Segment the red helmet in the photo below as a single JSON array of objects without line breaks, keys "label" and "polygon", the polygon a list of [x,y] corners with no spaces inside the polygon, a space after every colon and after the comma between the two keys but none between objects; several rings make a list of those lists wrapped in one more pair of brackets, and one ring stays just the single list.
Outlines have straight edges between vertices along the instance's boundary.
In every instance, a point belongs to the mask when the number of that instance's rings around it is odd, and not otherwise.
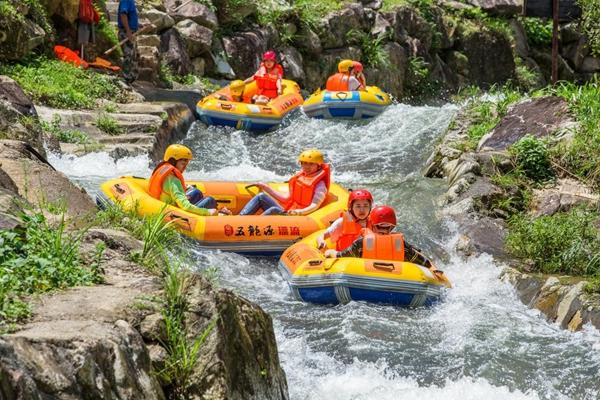
[{"label": "red helmet", "polygon": [[262,59],[265,61],[269,60],[276,61],[276,54],[275,52],[270,50],[271,51],[266,51],[263,55]]},{"label": "red helmet", "polygon": [[358,62],[359,61],[354,61],[352,66],[354,70],[354,71],[358,72],[362,72],[363,71],[363,67],[362,63]]},{"label": "red helmet", "polygon": [[385,223],[393,225],[396,225],[397,221],[394,209],[388,206],[379,206],[372,209],[369,217],[369,221],[372,226]]},{"label": "red helmet", "polygon": [[368,200],[371,204],[373,203],[373,199],[372,195],[368,190],[364,189],[358,189],[350,192],[347,205],[347,206],[350,211],[352,207],[352,203],[357,200]]}]

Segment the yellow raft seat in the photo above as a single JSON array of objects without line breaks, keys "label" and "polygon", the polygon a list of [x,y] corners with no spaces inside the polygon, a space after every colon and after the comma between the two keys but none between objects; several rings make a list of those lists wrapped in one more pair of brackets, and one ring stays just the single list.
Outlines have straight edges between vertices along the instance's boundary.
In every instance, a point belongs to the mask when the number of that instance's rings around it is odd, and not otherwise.
[{"label": "yellow raft seat", "polygon": [[[328,196],[321,208],[307,216],[272,215],[268,216],[247,215],[215,216],[199,216],[170,205],[165,208],[166,219],[173,222],[180,232],[197,240],[202,248],[223,250],[256,255],[279,255],[288,247],[303,237],[326,227],[339,216],[347,203],[348,192],[339,185],[332,183]],[[97,201],[99,205],[113,203],[127,210],[136,212],[142,216],[159,214],[166,204],[148,195],[148,179],[127,176],[110,180],[102,184]],[[214,197],[219,205],[227,207],[236,215],[254,195],[254,188],[250,188],[245,182],[187,181],[187,184],[196,186],[204,195]],[[269,186],[282,193],[288,192],[288,183],[269,183]]]},{"label": "yellow raft seat", "polygon": [[391,103],[390,96],[377,87],[373,86],[368,86],[365,91],[337,91],[319,90],[309,97],[304,103],[302,107],[305,114],[310,117],[320,119],[330,119],[334,118],[351,119],[366,119],[374,117],[382,113]]},{"label": "yellow raft seat", "polygon": [[389,304],[406,307],[428,306],[439,300],[445,288],[452,286],[442,271],[436,270],[435,274],[430,268],[409,262],[353,258],[325,258],[322,252],[317,249],[316,238],[324,231],[319,231],[310,235],[288,248],[282,255],[279,262],[279,269],[286,279],[295,298],[302,301],[321,304],[343,304],[353,300]]},{"label": "yellow raft seat", "polygon": [[230,96],[229,85],[206,97],[197,103],[197,112],[201,120],[208,125],[230,126],[236,128],[251,131],[266,131],[274,128],[280,124],[285,116],[303,103],[303,98],[300,92],[300,88],[296,82],[283,79],[282,84],[282,94],[265,105],[251,104],[251,98],[259,91],[256,82],[251,82],[245,86],[243,94],[244,102],[237,102],[220,100],[214,96],[220,94]]}]

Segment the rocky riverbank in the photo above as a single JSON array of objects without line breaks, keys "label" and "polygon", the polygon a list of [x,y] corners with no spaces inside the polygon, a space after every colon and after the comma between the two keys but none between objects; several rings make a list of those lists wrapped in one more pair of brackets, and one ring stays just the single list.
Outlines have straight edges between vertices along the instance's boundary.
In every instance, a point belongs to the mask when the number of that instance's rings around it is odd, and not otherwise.
[{"label": "rocky riverbank", "polygon": [[[461,236],[456,249],[467,257],[486,252],[510,266],[502,274],[502,279],[512,283],[524,303],[541,311],[547,319],[573,331],[581,329],[583,324],[590,323],[600,330],[600,294],[594,283],[594,264],[588,269],[575,267],[566,254],[575,252],[597,239],[597,218],[595,213],[600,197],[584,178],[574,175],[558,162],[546,165],[543,157],[545,146],[562,150],[555,155],[568,154],[567,149],[583,135],[581,126],[585,124],[573,109],[581,99],[546,95],[529,97],[508,91],[485,98],[476,98],[460,112],[428,161],[424,174],[429,177],[446,179],[449,189],[439,201],[443,207],[443,214],[457,222]],[[561,237],[561,221],[547,218],[568,218],[570,213],[591,215],[590,236],[581,243],[570,244],[569,240],[577,241],[579,237]],[[535,172],[548,174],[546,180],[537,181],[527,175],[529,166],[520,156],[524,143],[540,146],[527,153],[529,159],[546,169]],[[540,273],[555,254],[543,247],[563,249],[555,273]],[[551,226],[559,227],[555,231],[539,233],[546,226],[538,225],[546,221]],[[525,230],[526,234],[519,236],[523,229],[519,221],[529,226],[535,226],[539,231]],[[569,276],[561,271],[580,271],[579,276]],[[539,259],[535,258],[533,246],[539,246]],[[523,247],[531,251],[525,257]],[[586,262],[583,258],[574,264]]]},{"label": "rocky riverbank", "polygon": [[[0,336],[0,397],[13,399],[60,398],[173,398],[184,393],[187,398],[236,399],[288,399],[286,377],[280,365],[271,318],[258,306],[226,290],[217,288],[204,277],[170,269],[160,261],[143,266],[144,243],[122,229],[134,216],[99,214],[92,199],[46,161],[44,141],[57,151],[74,152],[86,151],[85,144],[60,143],[51,133],[77,131],[86,134],[88,147],[91,141],[112,152],[114,157],[143,153],[157,160],[167,145],[182,138],[195,118],[189,107],[180,103],[132,103],[117,105],[118,111],[74,111],[35,106],[16,83],[3,76],[0,81],[0,133],[19,140],[0,139],[0,226],[3,230],[0,248],[21,236],[40,234],[30,218],[43,224],[43,230],[59,232],[54,238],[73,248],[76,267],[70,274],[92,272],[100,283],[43,294],[49,281],[41,280],[28,292],[18,293],[3,285],[1,328],[9,333]],[[14,248],[3,247],[2,262],[15,267],[25,256],[44,260],[36,279],[59,279],[58,288],[73,286],[59,277],[43,278],[46,266],[52,263],[52,254],[29,254],[30,248],[17,255],[11,255]],[[174,306],[169,294],[174,282],[179,284],[177,302],[184,312],[178,321],[184,334],[174,332],[172,315],[165,311]],[[108,125],[119,131],[117,136],[99,128],[100,113],[115,122]],[[197,350],[190,346],[199,343]]]}]

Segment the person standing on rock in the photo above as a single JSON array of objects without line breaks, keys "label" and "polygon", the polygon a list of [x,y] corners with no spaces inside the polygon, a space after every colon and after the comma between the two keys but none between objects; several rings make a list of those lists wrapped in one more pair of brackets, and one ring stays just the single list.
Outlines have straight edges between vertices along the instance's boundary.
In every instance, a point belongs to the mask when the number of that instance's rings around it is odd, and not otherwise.
[{"label": "person standing on rock", "polygon": [[119,41],[127,40],[122,46],[124,58],[123,63],[123,77],[127,83],[131,83],[137,79],[138,72],[137,59],[137,50],[136,39],[134,35],[138,30],[139,26],[138,14],[135,2],[135,0],[120,0],[118,8],[118,19]]}]

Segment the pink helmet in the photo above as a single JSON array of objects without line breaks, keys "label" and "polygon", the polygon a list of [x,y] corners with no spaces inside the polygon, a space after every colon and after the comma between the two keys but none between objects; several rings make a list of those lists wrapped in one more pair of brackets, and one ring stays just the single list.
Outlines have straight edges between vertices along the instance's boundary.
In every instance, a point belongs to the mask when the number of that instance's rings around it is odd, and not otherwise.
[{"label": "pink helmet", "polygon": [[264,62],[265,61],[269,60],[276,61],[276,53],[273,51],[269,50],[264,53],[262,58]]},{"label": "pink helmet", "polygon": [[362,72],[363,71],[363,67],[362,63],[358,62],[359,61],[354,61],[353,63],[353,67],[354,71],[358,72]]}]

